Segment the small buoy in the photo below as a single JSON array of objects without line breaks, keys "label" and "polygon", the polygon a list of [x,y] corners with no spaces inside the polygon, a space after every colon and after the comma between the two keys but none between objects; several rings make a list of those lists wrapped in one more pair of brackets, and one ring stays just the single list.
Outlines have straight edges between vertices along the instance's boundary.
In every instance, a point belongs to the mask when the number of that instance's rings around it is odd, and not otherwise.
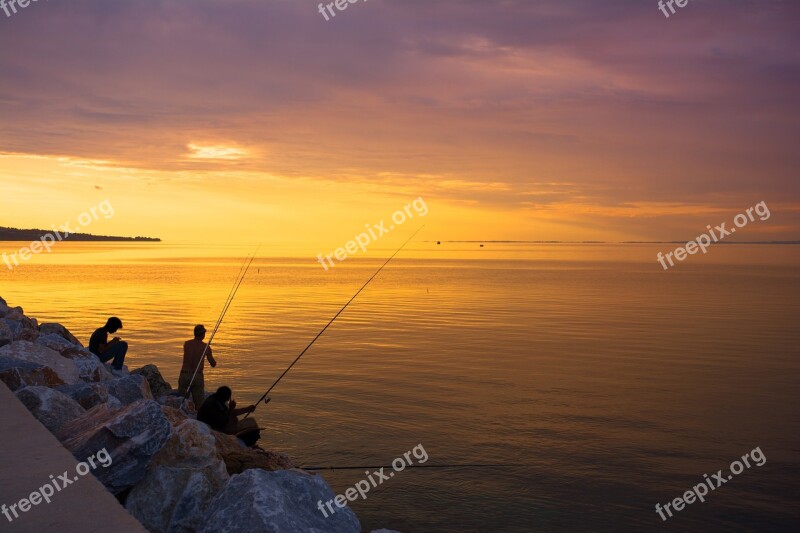
[{"label": "small buoy", "polygon": [[441,241],[437,241],[437,245],[440,245],[441,243]]},{"label": "small buoy", "polygon": [[484,244],[480,244],[480,247],[484,247]]}]

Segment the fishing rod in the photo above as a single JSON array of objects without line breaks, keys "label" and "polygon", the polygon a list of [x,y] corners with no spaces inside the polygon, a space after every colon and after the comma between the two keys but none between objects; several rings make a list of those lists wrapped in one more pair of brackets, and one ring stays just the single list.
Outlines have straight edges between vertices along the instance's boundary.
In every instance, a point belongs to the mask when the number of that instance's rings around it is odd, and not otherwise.
[{"label": "fishing rod", "polygon": [[[188,398],[191,392],[191,388],[204,361],[208,350],[218,330],[240,287],[243,282],[250,267],[261,245],[258,246],[251,256],[246,257],[239,271],[220,314],[210,337],[205,347],[192,376],[182,403]],[[199,405],[194,407],[199,410]]]},{"label": "fishing rod", "polygon": [[[276,380],[255,404],[257,406],[266,399],[268,395],[274,388],[299,360],[311,347],[316,341],[336,319],[379,273],[411,240],[415,235],[424,228],[424,224],[412,234],[383,264],[362,286],[353,296],[333,317],[311,341],[306,347],[295,359],[288,367]],[[252,411],[244,415],[246,419]]]},{"label": "fishing rod", "polygon": [[[447,464],[445,465],[406,465],[403,469],[414,468],[491,468],[509,468],[524,467],[528,465],[516,464]],[[394,468],[390,465],[371,465],[367,466],[344,466],[346,467],[324,466],[300,467],[300,469],[310,471],[319,471],[328,470],[332,471],[339,470],[357,470],[368,469],[377,470]]]}]

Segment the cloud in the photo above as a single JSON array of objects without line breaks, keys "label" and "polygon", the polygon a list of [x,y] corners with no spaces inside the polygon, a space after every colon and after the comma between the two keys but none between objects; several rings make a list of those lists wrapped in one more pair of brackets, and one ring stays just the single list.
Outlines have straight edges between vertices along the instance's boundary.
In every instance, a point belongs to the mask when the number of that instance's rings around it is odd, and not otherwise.
[{"label": "cloud", "polygon": [[410,175],[417,194],[434,194],[460,202],[501,205],[524,210],[544,202],[579,200],[607,207],[623,201],[649,206],[656,202],[717,206],[768,196],[798,200],[796,173],[800,158],[793,145],[800,134],[796,117],[800,110],[799,3],[778,1],[694,2],[666,21],[652,2],[575,0],[431,1],[368,2],[325,22],[313,2],[234,0],[80,0],[36,4],[1,23],[0,142],[8,152],[100,160],[122,167],[169,174],[224,169],[296,179],[351,180],[406,191]]}]

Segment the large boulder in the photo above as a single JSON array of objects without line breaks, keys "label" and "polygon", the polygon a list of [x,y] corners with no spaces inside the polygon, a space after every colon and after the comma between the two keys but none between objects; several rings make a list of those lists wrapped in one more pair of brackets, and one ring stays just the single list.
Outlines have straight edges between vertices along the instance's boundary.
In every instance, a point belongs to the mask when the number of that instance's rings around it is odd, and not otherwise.
[{"label": "large boulder", "polygon": [[79,347],[83,348],[83,344],[62,325],[57,323],[43,323],[38,328],[41,335],[55,334],[61,337],[70,343]]},{"label": "large boulder", "polygon": [[72,399],[61,392],[50,388],[38,386],[29,386],[17,391],[16,396],[37,419],[50,431],[54,433],[67,423],[72,421],[84,414],[85,409]]},{"label": "large boulder", "polygon": [[39,336],[38,325],[37,321],[24,315],[24,310],[20,307],[15,307],[7,310],[2,320],[10,330],[12,334],[11,340],[22,340],[33,341]]},{"label": "large boulder", "polygon": [[87,356],[82,355],[78,356],[73,356],[72,359],[78,369],[81,380],[89,382],[106,382],[114,380],[115,378],[109,365],[102,363],[97,356],[91,354]]},{"label": "large boulder", "polygon": [[36,386],[55,387],[64,383],[63,381],[54,370],[47,366],[37,363],[25,361],[6,356],[0,356],[0,379],[11,391],[15,391],[20,388],[31,385]]},{"label": "large boulder", "polygon": [[[110,398],[107,387],[98,383],[78,383],[80,384],[58,386],[57,390],[68,396],[75,401],[82,407],[87,410],[92,408],[98,405],[107,404]],[[121,403],[116,405],[121,406]]]},{"label": "large boulder", "polygon": [[212,502],[200,532],[206,533],[258,531],[263,532],[280,533],[291,531],[361,533],[360,521],[349,507],[335,508],[335,513],[325,516],[318,508],[318,501],[325,502],[335,498],[335,494],[322,477],[297,470],[285,470],[270,472],[257,469],[252,469],[232,477],[226,486]]},{"label": "large boulder", "polygon": [[113,380],[105,384],[108,389],[109,395],[118,399],[124,406],[140,400],[154,400],[150,391],[148,383],[141,375],[127,375]]},{"label": "large boulder", "polygon": [[78,369],[79,375],[83,381],[97,382],[102,381],[109,381],[115,379],[110,370],[109,366],[101,362],[98,357],[82,347],[69,341],[59,334],[54,333],[42,334],[36,339],[36,343],[51,349],[61,354],[62,356],[72,360]]},{"label": "large boulder", "polygon": [[62,357],[59,353],[47,347],[24,340],[19,340],[0,348],[0,355],[49,367],[55,372],[64,383],[73,384],[81,382],[80,375],[78,369],[72,360]]},{"label": "large boulder", "polygon": [[205,424],[189,418],[179,411],[164,406],[165,416],[174,423],[172,436],[153,459],[144,478],[130,492],[125,502],[126,509],[150,531],[197,531],[202,525],[204,517],[211,501],[225,485],[229,478],[225,465],[217,452],[211,430]]},{"label": "large boulder", "polygon": [[170,407],[174,409],[179,409],[193,415],[196,415],[196,411],[193,403],[191,399],[187,399],[173,391],[173,392],[156,398],[159,403],[163,406]]},{"label": "large boulder", "polygon": [[4,341],[2,345],[8,344],[16,340],[19,340],[22,334],[23,328],[21,322],[13,320],[9,318],[0,318],[0,340]]},{"label": "large boulder", "polygon": [[41,345],[51,349],[63,355],[63,354],[73,350],[79,350],[83,348],[75,344],[54,333],[40,333],[40,335],[35,342]]},{"label": "large boulder", "polygon": [[233,475],[241,473],[249,469],[261,469],[270,471],[296,468],[288,456],[256,448],[245,447],[235,436],[213,431],[218,452],[224,461],[229,474]]},{"label": "large boulder", "polygon": [[108,468],[94,470],[95,475],[113,494],[118,494],[138,483],[145,475],[147,466],[171,435],[171,427],[159,404],[151,400],[140,400],[117,409],[102,404],[86,412],[84,416],[64,425],[56,435],[62,443],[79,461],[105,448],[111,455],[113,462]]},{"label": "large boulder", "polygon": [[161,396],[172,392],[172,388],[170,384],[166,382],[156,365],[148,364],[141,368],[133,370],[129,373],[132,375],[140,375],[146,379],[149,385],[150,390],[154,398],[157,398]]}]

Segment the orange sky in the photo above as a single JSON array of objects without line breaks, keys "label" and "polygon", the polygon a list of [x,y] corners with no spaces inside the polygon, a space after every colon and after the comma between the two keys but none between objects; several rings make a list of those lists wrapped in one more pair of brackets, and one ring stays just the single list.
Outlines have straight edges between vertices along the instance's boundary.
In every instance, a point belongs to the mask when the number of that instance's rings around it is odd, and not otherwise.
[{"label": "orange sky", "polygon": [[[423,239],[528,240],[685,240],[763,200],[770,206],[773,218],[736,235],[737,240],[800,240],[800,193],[797,183],[798,96],[800,88],[796,2],[695,3],[668,21],[648,2],[512,1],[502,4],[462,1],[365,3],[326,23],[312,2],[230,0],[110,2],[38,3],[0,24],[0,226],[48,228],[73,219],[106,198],[114,207],[114,217],[95,221],[87,231],[101,234],[150,235],[173,241],[290,242],[335,247],[419,197],[429,206]],[[410,234],[419,226],[415,220],[401,231]]]}]

